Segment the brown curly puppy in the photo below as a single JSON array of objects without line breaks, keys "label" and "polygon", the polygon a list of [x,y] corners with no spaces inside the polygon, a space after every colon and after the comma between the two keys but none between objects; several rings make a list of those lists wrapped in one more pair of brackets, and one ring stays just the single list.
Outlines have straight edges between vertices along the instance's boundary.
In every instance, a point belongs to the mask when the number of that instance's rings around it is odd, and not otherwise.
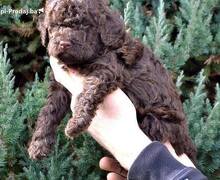
[{"label": "brown curly puppy", "polygon": [[[59,58],[61,62],[70,67],[78,70],[86,79],[83,92],[79,95],[77,104],[75,108],[74,116],[69,121],[65,130],[66,135],[70,137],[74,137],[87,128],[95,115],[98,105],[103,102],[104,98],[119,86],[126,93],[136,107],[139,124],[142,129],[152,140],[164,141],[170,141],[174,147],[178,155],[185,153],[194,160],[196,155],[196,151],[188,134],[188,130],[185,117],[180,99],[173,82],[169,74],[160,62],[147,47],[137,40],[132,38],[125,30],[124,22],[118,13],[112,11],[104,0],[48,0],[45,7],[45,12],[39,21],[39,28],[41,35],[43,45],[47,46],[49,55]],[[47,103],[40,112],[35,131],[29,149],[30,158],[37,159],[41,158],[49,153],[55,141],[55,135],[57,127],[69,109],[70,105],[70,96],[69,92],[52,78]]]}]

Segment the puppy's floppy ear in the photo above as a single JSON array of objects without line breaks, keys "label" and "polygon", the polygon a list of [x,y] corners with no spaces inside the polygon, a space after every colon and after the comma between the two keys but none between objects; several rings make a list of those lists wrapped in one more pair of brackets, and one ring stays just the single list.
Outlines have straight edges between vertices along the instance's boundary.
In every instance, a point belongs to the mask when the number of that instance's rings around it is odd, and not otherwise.
[{"label": "puppy's floppy ear", "polygon": [[144,45],[137,39],[134,39],[130,37],[131,36],[127,34],[125,38],[125,41],[122,47],[117,50],[117,56],[127,65],[132,65],[134,64],[142,58],[144,49]]},{"label": "puppy's floppy ear", "polygon": [[46,47],[48,43],[49,40],[48,33],[47,25],[45,23],[45,19],[44,14],[41,14],[38,18],[37,28],[40,32],[42,45]]},{"label": "puppy's floppy ear", "polygon": [[125,30],[124,23],[119,14],[111,12],[107,13],[101,14],[99,26],[100,27],[99,31],[100,33],[101,39],[105,46],[111,47],[113,48],[117,48],[121,46],[124,40]]}]

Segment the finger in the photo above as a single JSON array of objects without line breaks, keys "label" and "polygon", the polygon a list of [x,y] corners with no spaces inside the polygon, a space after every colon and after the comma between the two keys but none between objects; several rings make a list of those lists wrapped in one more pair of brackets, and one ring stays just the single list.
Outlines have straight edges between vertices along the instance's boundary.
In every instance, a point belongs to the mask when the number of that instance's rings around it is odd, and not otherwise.
[{"label": "finger", "polygon": [[109,173],[107,176],[107,180],[126,180],[126,178],[119,175],[115,173]]},{"label": "finger", "polygon": [[108,171],[116,173],[124,177],[128,176],[127,175],[127,171],[123,168],[120,165],[115,159],[107,157],[105,157],[101,159],[99,164],[100,168],[106,171]]}]

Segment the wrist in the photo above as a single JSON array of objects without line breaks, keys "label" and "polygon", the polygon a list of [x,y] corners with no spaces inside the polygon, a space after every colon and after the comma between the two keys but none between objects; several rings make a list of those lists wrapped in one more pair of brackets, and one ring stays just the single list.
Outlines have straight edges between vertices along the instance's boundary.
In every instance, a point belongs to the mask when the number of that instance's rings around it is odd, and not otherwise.
[{"label": "wrist", "polygon": [[124,137],[124,141],[119,149],[118,147],[116,151],[113,150],[113,154],[120,163],[125,169],[129,170],[132,165],[139,155],[143,150],[145,148],[152,142],[141,130],[136,131],[138,132],[130,132],[130,133],[129,137],[125,138]]}]

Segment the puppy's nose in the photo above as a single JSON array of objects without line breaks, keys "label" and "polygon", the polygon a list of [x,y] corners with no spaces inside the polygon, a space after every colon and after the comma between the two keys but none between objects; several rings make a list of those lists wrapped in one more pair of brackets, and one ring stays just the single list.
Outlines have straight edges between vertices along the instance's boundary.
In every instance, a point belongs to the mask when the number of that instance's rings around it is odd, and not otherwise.
[{"label": "puppy's nose", "polygon": [[59,44],[60,48],[65,49],[69,48],[71,45],[71,43],[67,41],[61,41]]}]

